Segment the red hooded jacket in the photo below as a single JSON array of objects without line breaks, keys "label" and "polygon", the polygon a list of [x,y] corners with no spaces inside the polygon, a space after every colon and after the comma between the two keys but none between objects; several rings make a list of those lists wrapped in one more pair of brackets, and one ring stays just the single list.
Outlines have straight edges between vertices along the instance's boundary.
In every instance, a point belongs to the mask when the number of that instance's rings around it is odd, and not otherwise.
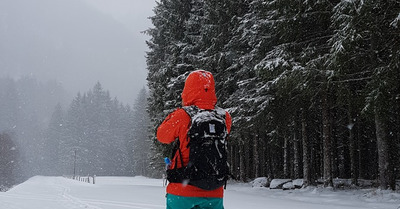
[{"label": "red hooded jacket", "polygon": [[[217,101],[215,93],[215,86],[214,79],[211,73],[207,71],[200,70],[190,73],[185,82],[185,85],[182,94],[182,101],[184,106],[188,106],[195,105],[201,109],[214,109]],[[188,142],[187,137],[188,127],[190,123],[190,117],[184,110],[179,108],[170,114],[158,128],[157,133],[157,138],[160,142],[168,144],[173,142],[178,137],[180,141],[180,147],[182,154],[183,162],[185,166],[188,164],[189,158],[189,149],[187,148]],[[223,198],[223,187],[211,191],[203,190],[191,185],[184,185],[180,183],[169,183],[167,187],[167,193],[180,196],[193,197],[210,197]],[[228,133],[230,132],[232,120],[230,114],[226,111],[226,122]],[[180,163],[175,166],[175,162],[181,162],[179,154],[178,154],[171,160],[172,164],[170,168],[181,167]]]}]

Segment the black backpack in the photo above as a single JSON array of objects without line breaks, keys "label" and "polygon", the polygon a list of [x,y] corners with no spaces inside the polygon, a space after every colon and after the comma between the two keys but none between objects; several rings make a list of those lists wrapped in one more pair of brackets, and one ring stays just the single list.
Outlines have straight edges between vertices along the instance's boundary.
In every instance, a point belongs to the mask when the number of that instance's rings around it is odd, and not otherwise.
[{"label": "black backpack", "polygon": [[[187,183],[205,190],[214,190],[224,185],[228,179],[229,171],[229,166],[227,160],[227,152],[226,145],[227,131],[225,117],[225,110],[218,108],[211,110],[200,109],[196,106],[187,106],[183,108],[191,118],[191,123],[188,132],[188,136],[189,140],[188,147],[190,151],[188,166],[177,169],[177,168],[167,170],[167,178],[169,182],[178,183]],[[179,142],[176,146],[177,148],[173,151],[173,155],[179,151],[180,156]]]}]

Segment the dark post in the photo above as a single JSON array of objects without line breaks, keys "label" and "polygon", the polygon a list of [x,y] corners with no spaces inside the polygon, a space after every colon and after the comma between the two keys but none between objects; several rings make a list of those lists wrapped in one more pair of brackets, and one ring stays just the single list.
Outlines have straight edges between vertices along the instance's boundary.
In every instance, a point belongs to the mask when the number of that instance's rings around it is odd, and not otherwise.
[{"label": "dark post", "polygon": [[75,179],[76,175],[76,150],[74,150],[74,166],[73,179]]}]

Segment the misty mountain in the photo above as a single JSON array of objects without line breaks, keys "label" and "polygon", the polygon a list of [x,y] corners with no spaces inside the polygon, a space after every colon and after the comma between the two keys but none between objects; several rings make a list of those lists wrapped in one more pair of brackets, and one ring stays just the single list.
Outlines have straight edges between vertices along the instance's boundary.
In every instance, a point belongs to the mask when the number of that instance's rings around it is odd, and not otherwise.
[{"label": "misty mountain", "polygon": [[[114,82],[129,84],[138,83],[125,79],[114,73],[115,69],[126,71],[134,71],[137,64],[134,57],[144,57],[131,50],[135,48],[134,39],[131,32],[124,27],[121,23],[117,22],[112,18],[90,7],[83,0],[40,0],[36,1],[24,0],[1,0],[0,5],[0,75],[8,75],[14,77],[32,74],[38,78],[48,80],[54,78],[62,82],[66,88],[74,92],[85,90],[98,81],[111,77]],[[113,84],[102,82],[109,86]],[[143,84],[138,84],[138,90]]]}]

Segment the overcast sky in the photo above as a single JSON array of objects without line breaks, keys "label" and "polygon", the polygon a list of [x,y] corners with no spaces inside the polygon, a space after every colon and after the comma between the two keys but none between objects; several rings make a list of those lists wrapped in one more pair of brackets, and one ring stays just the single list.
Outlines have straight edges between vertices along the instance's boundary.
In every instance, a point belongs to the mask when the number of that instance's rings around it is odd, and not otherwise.
[{"label": "overcast sky", "polygon": [[154,0],[19,0],[0,0],[0,76],[8,76],[16,78],[27,75],[31,75],[42,81],[57,79],[68,92],[75,96],[78,91],[85,92],[94,86],[97,81],[101,82],[104,89],[109,89],[112,96],[117,96],[119,100],[125,103],[133,103],[139,90],[146,85],[146,75],[147,77],[145,53],[148,49],[145,41],[150,38],[141,32],[153,26],[148,18],[153,15],[153,9],[156,4]]}]

